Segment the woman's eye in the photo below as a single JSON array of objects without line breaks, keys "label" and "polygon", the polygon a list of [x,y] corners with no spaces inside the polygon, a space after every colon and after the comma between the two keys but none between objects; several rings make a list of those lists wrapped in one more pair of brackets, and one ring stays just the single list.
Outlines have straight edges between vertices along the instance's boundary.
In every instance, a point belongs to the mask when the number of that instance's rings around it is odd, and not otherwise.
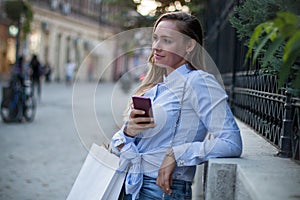
[{"label": "woman's eye", "polygon": [[162,43],[168,44],[172,43],[172,40],[168,38],[160,38],[156,35],[152,36],[153,43],[154,42],[156,42],[160,40]]},{"label": "woman's eye", "polygon": [[170,44],[172,41],[169,39],[165,39],[163,40],[166,44]]}]

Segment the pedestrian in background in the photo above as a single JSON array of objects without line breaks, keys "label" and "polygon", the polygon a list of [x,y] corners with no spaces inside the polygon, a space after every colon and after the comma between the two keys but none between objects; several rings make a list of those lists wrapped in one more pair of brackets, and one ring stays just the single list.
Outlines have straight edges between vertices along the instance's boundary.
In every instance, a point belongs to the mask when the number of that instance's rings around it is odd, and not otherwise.
[{"label": "pedestrian in background", "polygon": [[92,82],[94,78],[95,69],[94,65],[92,61],[91,60],[87,66],[87,77],[89,82]]},{"label": "pedestrian in background", "polygon": [[196,170],[196,166],[205,162],[210,158],[221,157],[240,157],[242,150],[242,145],[240,132],[233,115],[227,103],[227,96],[224,90],[213,75],[205,71],[208,66],[204,66],[202,45],[203,39],[201,23],[193,16],[183,12],[165,13],[157,19],[153,29],[152,51],[149,58],[150,68],[144,80],[134,94],[150,98],[152,103],[153,117],[138,117],[146,112],[130,106],[127,118],[121,130],[114,135],[111,142],[112,150],[120,156],[120,163],[127,163],[129,168],[125,182],[125,200],[175,199],[188,200],[192,199],[191,186]]},{"label": "pedestrian in background", "polygon": [[43,69],[44,74],[45,78],[45,82],[48,83],[50,83],[52,80],[52,76],[51,78],[52,74],[52,69],[48,61],[46,61],[44,66]]},{"label": "pedestrian in background", "polygon": [[41,100],[41,92],[42,88],[41,84],[42,68],[41,64],[36,54],[33,54],[30,63],[31,73],[32,87],[32,91],[34,95],[36,94],[35,89],[36,91],[35,87],[36,89],[37,87],[37,91],[38,99]]},{"label": "pedestrian in background", "polygon": [[68,59],[66,64],[65,67],[66,85],[71,85],[73,81],[74,77],[74,71],[76,66],[74,62],[70,62],[72,61]]}]

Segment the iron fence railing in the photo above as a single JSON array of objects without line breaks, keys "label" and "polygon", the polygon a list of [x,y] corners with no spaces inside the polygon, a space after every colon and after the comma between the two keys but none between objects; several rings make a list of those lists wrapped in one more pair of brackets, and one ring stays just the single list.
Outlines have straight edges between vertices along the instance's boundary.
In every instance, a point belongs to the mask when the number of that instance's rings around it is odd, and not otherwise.
[{"label": "iron fence railing", "polygon": [[284,157],[291,157],[296,160],[299,160],[300,148],[299,140],[300,134],[300,98],[292,96],[290,93],[282,89],[278,89],[276,76],[266,75],[257,75],[256,73],[236,73],[233,77],[233,74],[224,74],[223,77],[225,88],[229,96],[229,101],[235,116],[244,122],[249,125],[263,137],[272,144],[279,149],[278,155]]}]

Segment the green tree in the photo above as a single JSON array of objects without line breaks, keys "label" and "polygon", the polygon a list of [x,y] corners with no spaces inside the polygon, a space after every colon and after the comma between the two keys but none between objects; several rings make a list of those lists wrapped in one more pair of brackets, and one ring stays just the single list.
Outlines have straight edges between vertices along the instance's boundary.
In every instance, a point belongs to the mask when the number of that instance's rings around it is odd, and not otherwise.
[{"label": "green tree", "polygon": [[263,0],[265,1],[257,0],[246,0],[243,4],[236,7],[235,11],[231,17],[230,16],[230,21],[232,25],[236,30],[238,38],[241,40],[245,40],[245,44],[247,47],[250,38],[256,26],[261,23],[265,22],[265,21],[274,17],[276,12],[283,9],[283,5],[277,2],[280,2],[277,0]]},{"label": "green tree", "polygon": [[[235,8],[235,10],[230,18],[230,21],[233,27],[236,28],[238,38],[249,48],[245,61],[245,65],[250,63],[252,67],[257,61],[260,65],[260,73],[278,75],[279,79],[279,86],[283,86],[284,83],[288,82],[287,87],[294,92],[299,89],[299,73],[297,60],[298,56],[294,57],[297,53],[295,44],[300,43],[295,35],[290,42],[291,37],[290,33],[292,32],[296,33],[297,28],[296,15],[299,15],[300,9],[300,1],[294,0],[246,0],[242,4]],[[295,13],[294,17],[291,16]]]},{"label": "green tree", "polygon": [[[255,63],[258,57],[258,55],[263,54],[263,58],[261,62],[264,67],[269,62],[277,51],[283,46],[283,54],[279,55],[281,59],[281,63],[278,67],[276,66],[273,67],[279,72],[279,87],[283,86],[286,81],[291,82],[291,89],[294,94],[299,93],[300,85],[300,68],[299,63],[295,63],[300,57],[300,17],[291,13],[287,12],[278,12],[275,18],[266,22],[262,23],[256,27],[250,39],[249,44],[249,48],[246,57],[248,58],[252,58],[252,63]],[[261,50],[270,43],[265,51]]]}]

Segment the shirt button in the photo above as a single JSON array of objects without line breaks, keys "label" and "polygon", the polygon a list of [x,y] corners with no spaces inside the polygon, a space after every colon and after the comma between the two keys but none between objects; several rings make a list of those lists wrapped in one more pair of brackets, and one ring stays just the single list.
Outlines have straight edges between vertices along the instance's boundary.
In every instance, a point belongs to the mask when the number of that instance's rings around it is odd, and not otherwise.
[{"label": "shirt button", "polygon": [[125,143],[125,139],[123,138],[121,138],[121,142]]},{"label": "shirt button", "polygon": [[184,161],[182,160],[179,161],[179,166],[183,166],[184,165]]}]

